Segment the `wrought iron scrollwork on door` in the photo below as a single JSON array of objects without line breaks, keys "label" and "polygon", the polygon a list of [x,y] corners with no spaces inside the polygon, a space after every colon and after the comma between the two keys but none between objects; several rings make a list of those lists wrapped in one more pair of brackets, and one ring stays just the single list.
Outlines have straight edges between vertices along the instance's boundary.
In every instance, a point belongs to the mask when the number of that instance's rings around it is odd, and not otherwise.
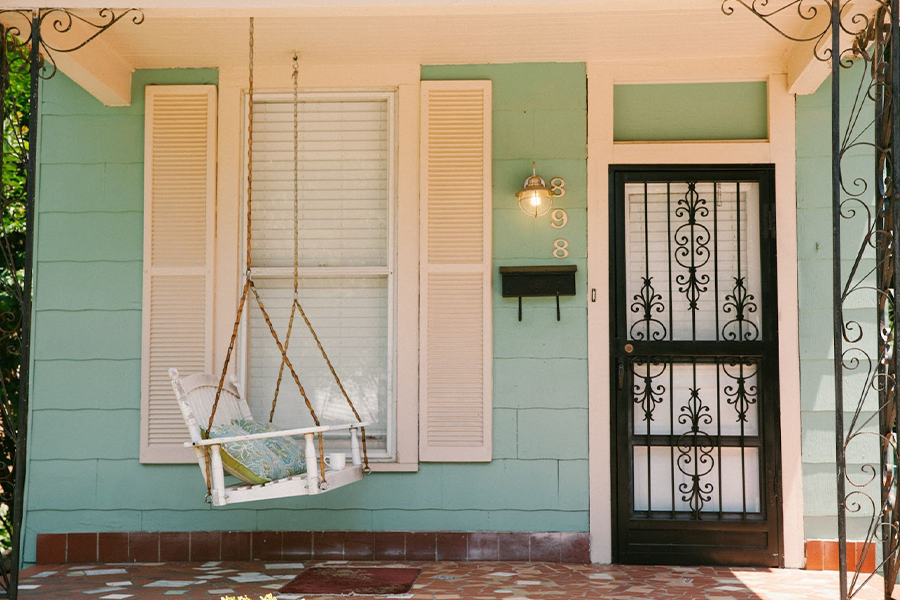
[{"label": "wrought iron scrollwork on door", "polygon": [[[704,507],[713,499],[714,486],[712,482],[703,480],[714,470],[716,463],[713,453],[715,448],[710,435],[705,429],[713,424],[711,409],[701,398],[701,388],[691,386],[689,398],[681,408],[677,421],[680,425],[688,426],[688,430],[679,437],[677,444],[679,455],[676,462],[678,468],[690,481],[679,483],[679,491],[682,495],[682,500],[688,503],[693,519],[699,520]],[[695,377],[696,382],[696,365],[694,365]]]},{"label": "wrought iron scrollwork on door", "polygon": [[677,274],[675,280],[678,285],[678,291],[684,294],[695,321],[701,295],[708,291],[710,275],[699,271],[709,262],[711,253],[708,247],[711,239],[710,230],[699,220],[709,216],[707,201],[696,192],[696,182],[688,182],[688,190],[683,198],[677,200],[678,207],[675,211],[675,217],[686,221],[677,228],[674,234],[674,239],[677,247],[673,255],[677,263],[686,273]]},{"label": "wrought iron scrollwork on door", "polygon": [[653,276],[642,277],[642,285],[639,293],[634,295],[630,310],[634,313],[640,314],[641,318],[633,322],[630,329],[630,335],[632,340],[650,340],[657,341],[666,339],[667,333],[665,325],[653,315],[665,312],[665,305],[660,294],[656,292],[652,284]]},{"label": "wrought iron scrollwork on door", "polygon": [[734,407],[736,414],[736,420],[740,423],[746,423],[748,419],[748,412],[753,405],[757,404],[758,387],[755,381],[756,371],[756,363],[752,360],[740,358],[730,358],[721,361],[722,373],[735,383],[725,383],[722,388],[727,404]]},{"label": "wrought iron scrollwork on door", "polygon": [[654,419],[653,415],[655,407],[663,402],[668,391],[662,376],[668,377],[667,372],[668,363],[657,358],[648,358],[636,357],[631,361],[633,381],[633,403],[639,406],[642,413],[642,419],[648,422]]},{"label": "wrought iron scrollwork on door", "polygon": [[729,315],[733,314],[733,318],[726,322],[722,329],[722,338],[731,341],[751,341],[759,339],[759,328],[752,320],[748,319],[749,313],[755,313],[757,309],[754,296],[748,292],[744,277],[736,276],[734,280],[734,285],[731,293],[727,295],[722,306],[723,313]]},{"label": "wrought iron scrollwork on door", "polygon": [[628,332],[629,338],[636,341],[713,341],[758,341],[761,337],[757,298],[760,288],[758,261],[759,245],[751,239],[759,229],[758,184],[751,182],[673,181],[663,183],[635,183],[626,185],[626,202],[629,243],[628,292],[630,316]]}]

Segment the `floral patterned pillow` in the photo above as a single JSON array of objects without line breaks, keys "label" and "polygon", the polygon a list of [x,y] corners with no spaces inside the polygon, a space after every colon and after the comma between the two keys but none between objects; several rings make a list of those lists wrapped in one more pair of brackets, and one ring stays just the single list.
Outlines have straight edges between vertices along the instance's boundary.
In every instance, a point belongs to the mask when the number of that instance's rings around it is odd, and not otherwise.
[{"label": "floral patterned pillow", "polygon": [[[221,455],[224,469],[243,481],[253,484],[260,484],[287,477],[288,472],[283,461],[270,450],[263,440],[246,440],[226,443],[221,446]],[[242,436],[248,434],[244,429],[234,424],[228,425],[221,424],[212,426],[209,433],[209,438],[218,438]]]},{"label": "floral patterned pillow", "polygon": [[[306,463],[304,453],[304,446],[302,441],[289,437],[271,438],[261,440],[266,446],[283,464],[287,471],[288,476],[298,475],[306,472]],[[241,428],[248,433],[260,433],[278,431],[278,428],[271,424],[253,420],[233,419],[232,424]]]}]

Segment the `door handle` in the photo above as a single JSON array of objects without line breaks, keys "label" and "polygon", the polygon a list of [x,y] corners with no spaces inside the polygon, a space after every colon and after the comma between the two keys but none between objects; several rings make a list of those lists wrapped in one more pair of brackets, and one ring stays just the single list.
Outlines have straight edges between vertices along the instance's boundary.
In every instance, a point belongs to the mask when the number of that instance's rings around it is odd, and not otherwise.
[{"label": "door handle", "polygon": [[625,373],[625,369],[624,360],[620,359],[618,361],[618,389],[619,391],[623,390],[624,384]]}]

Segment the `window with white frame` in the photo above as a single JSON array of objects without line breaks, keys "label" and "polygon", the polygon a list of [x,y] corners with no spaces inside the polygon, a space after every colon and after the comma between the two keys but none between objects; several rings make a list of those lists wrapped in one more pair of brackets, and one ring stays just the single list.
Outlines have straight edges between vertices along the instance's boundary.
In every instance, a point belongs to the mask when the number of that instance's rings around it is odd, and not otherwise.
[{"label": "window with white frame", "polygon": [[[360,91],[340,93],[301,93],[298,104],[298,159],[296,163],[298,218],[294,219],[295,177],[293,93],[254,93],[253,135],[252,276],[280,339],[286,338],[293,298],[294,228],[298,232],[299,300],[362,419],[376,422],[367,431],[369,458],[391,460],[396,454],[395,398],[395,225],[396,186],[395,93],[385,91]],[[355,419],[300,314],[295,317],[288,354],[322,424],[345,423]],[[268,417],[278,378],[281,356],[259,310],[251,310],[243,338],[245,384],[253,415]],[[310,414],[289,372],[284,371],[273,421],[283,428],[313,425]]]}]

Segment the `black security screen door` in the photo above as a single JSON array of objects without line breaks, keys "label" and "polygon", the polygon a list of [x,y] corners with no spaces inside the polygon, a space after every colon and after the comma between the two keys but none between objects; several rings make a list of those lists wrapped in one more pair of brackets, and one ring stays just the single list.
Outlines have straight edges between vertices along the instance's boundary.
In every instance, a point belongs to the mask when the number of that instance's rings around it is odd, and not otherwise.
[{"label": "black security screen door", "polygon": [[612,256],[612,364],[615,473],[614,477],[617,561],[625,563],[750,565],[777,566],[781,564],[779,473],[778,373],[773,168],[767,167],[623,167],[611,169]]}]

